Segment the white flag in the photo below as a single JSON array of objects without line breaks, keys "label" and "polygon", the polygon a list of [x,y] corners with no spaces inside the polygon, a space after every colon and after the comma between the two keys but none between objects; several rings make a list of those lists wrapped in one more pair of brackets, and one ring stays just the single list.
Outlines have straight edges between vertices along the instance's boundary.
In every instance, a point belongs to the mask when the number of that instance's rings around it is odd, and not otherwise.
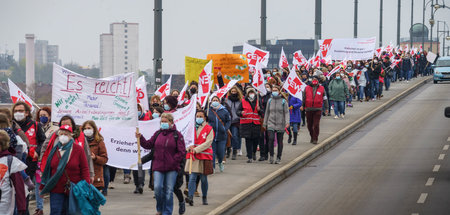
[{"label": "white flag", "polygon": [[258,63],[261,63],[264,69],[267,65],[269,60],[269,52],[257,48],[246,43],[244,43],[243,48],[243,55],[246,56],[248,63],[249,66],[252,67],[256,67],[257,62]]},{"label": "white flag", "polygon": [[261,95],[266,95],[267,93],[267,91],[264,84],[264,78],[261,66],[262,65],[258,63],[255,69],[255,71],[252,80],[252,86],[261,93],[263,94]]},{"label": "white flag", "polygon": [[212,75],[212,65],[213,63],[211,59],[205,66],[199,76],[199,82],[198,98],[203,108],[206,104],[206,99],[208,96],[212,86],[212,79],[211,81]]},{"label": "white flag", "polygon": [[140,103],[147,112],[149,109],[148,97],[147,92],[145,76],[141,76],[136,82],[135,84],[136,86],[136,91],[137,103]]},{"label": "white flag", "polygon": [[158,88],[158,89],[155,93],[155,95],[161,96],[160,97],[161,102],[166,96],[170,95],[171,85],[171,81],[172,75],[170,75],[170,76],[166,83]]},{"label": "white flag", "polygon": [[295,71],[291,71],[284,84],[283,83],[283,88],[293,96],[301,100],[303,99],[302,96],[302,91],[306,88],[306,84],[302,82],[298,76],[297,75]]},{"label": "white flag", "polygon": [[308,62],[308,61],[303,55],[301,51],[302,50],[299,50],[295,52],[293,58],[293,65],[295,65],[299,67],[299,68],[303,65],[307,64]]},{"label": "white flag", "polygon": [[188,81],[186,81],[186,83],[180,93],[178,97],[178,103],[179,105],[183,104],[186,96],[186,92],[188,85]]},{"label": "white flag", "polygon": [[33,103],[34,104],[35,104],[32,100],[31,98],[30,98],[18,87],[9,79],[8,78],[8,83],[10,94],[11,100],[15,103],[18,101],[22,101],[26,103],[30,106],[32,112],[34,109]]},{"label": "white flag", "polygon": [[210,101],[214,96],[218,96],[221,99],[225,96],[230,89],[239,81],[237,80],[232,80],[229,82],[224,86],[217,91],[215,91],[210,97]]},{"label": "white flag", "polygon": [[285,53],[283,47],[282,48],[280,56],[279,64],[279,68],[284,68],[289,67],[289,64]]}]

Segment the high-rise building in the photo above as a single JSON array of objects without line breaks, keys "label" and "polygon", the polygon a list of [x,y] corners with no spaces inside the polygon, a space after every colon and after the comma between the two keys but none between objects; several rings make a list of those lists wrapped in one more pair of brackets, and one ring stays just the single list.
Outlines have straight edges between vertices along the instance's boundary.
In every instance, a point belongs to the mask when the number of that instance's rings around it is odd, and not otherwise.
[{"label": "high-rise building", "polygon": [[[58,64],[62,64],[59,58],[59,49],[58,45],[49,45],[48,41],[46,40],[36,40],[34,46],[35,58],[35,62],[39,65],[51,64],[54,62]],[[19,43],[19,61],[26,58],[26,44],[24,43]]]},{"label": "high-rise building", "polygon": [[138,23],[128,23],[124,21],[123,22],[110,24],[110,33],[100,34],[100,77],[107,77],[119,74],[131,72],[135,72],[136,78],[139,70],[139,65],[138,34],[139,36],[138,27]]}]

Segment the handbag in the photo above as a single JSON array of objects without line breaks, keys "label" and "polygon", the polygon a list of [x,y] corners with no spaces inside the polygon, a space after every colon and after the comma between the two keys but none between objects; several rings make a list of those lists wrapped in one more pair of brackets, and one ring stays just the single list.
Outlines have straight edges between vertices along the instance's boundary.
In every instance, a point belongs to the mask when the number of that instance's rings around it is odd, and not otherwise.
[{"label": "handbag", "polygon": [[[227,130],[227,140],[226,147],[231,147],[231,142],[232,134],[229,130],[228,128]],[[225,129],[225,125],[221,119],[218,115],[214,110],[211,110],[215,115],[223,126]]]},{"label": "handbag", "polygon": [[212,160],[204,160],[203,167],[203,175],[209,175],[213,174],[214,170],[213,169],[213,165]]}]

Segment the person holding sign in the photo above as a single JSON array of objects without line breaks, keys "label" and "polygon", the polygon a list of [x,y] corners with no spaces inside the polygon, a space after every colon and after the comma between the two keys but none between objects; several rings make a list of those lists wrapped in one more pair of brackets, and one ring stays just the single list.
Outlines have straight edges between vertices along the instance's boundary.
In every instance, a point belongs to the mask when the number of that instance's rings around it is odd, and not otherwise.
[{"label": "person holding sign", "polygon": [[185,169],[185,173],[191,171],[189,178],[188,188],[189,187],[188,193],[188,197],[186,198],[186,202],[193,206],[193,198],[197,183],[196,182],[197,177],[200,177],[201,181],[202,197],[202,201],[203,205],[208,205],[207,198],[208,184],[207,175],[212,173],[212,165],[213,155],[212,144],[214,137],[214,132],[212,126],[209,125],[206,120],[207,118],[205,110],[197,110],[196,115],[196,119],[195,140],[194,145],[190,146],[186,157],[187,161]]},{"label": "person holding sign", "polygon": [[184,139],[181,133],[177,129],[172,114],[168,113],[161,114],[160,129],[148,140],[138,132],[136,132],[136,138],[140,138],[141,146],[145,149],[149,149],[154,150],[154,157],[152,161],[152,168],[154,172],[154,190],[157,203],[156,206],[157,214],[172,214],[173,208],[173,192],[181,162],[184,159],[186,152]]},{"label": "person holding sign", "polygon": [[88,163],[82,146],[76,144],[73,135],[73,131],[71,125],[62,125],[58,132],[58,140],[51,149],[47,158],[41,181],[41,190],[40,194],[43,195],[50,192],[50,214],[60,215],[67,214],[68,212],[70,185],[72,183],[76,184],[80,181],[84,180],[90,184],[90,176]]}]

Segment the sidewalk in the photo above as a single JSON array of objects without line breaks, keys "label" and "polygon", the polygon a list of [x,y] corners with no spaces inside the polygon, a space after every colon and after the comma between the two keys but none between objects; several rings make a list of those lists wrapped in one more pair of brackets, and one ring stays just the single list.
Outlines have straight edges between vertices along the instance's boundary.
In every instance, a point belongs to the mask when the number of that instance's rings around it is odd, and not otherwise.
[{"label": "sidewalk", "polygon": [[[225,169],[223,173],[218,172],[214,175],[208,176],[209,185],[208,198],[209,206],[201,205],[201,197],[194,197],[194,207],[187,205],[185,214],[206,214],[268,175],[315,146],[309,143],[310,138],[306,126],[300,129],[298,137],[298,145],[293,146],[287,143],[287,135],[285,135],[282,162],[278,165],[265,162],[246,163],[245,150],[245,144],[243,143],[242,147],[244,151],[242,156],[238,156],[237,160],[232,161],[230,158],[225,165]],[[117,173],[115,183],[116,188],[108,191],[107,201],[106,205],[101,208],[101,212],[108,215],[113,214],[156,214],[155,206],[156,202],[153,198],[153,193],[148,187],[148,172],[146,176],[146,188],[143,194],[133,194],[134,188],[133,184],[127,185],[123,184],[123,175],[121,171]],[[332,116],[323,117],[320,124],[321,131],[319,137],[319,143],[326,139],[390,99],[404,91],[413,85],[430,77],[423,77],[412,80],[408,83],[404,82],[398,82],[391,84],[391,90],[383,92],[384,97],[380,100],[360,103],[359,101],[353,101],[353,108],[346,107],[346,111],[345,119],[333,119],[334,113],[332,110]],[[174,214],[178,214],[178,202],[174,196]],[[45,199],[45,214],[49,214],[49,202]],[[30,212],[34,211],[34,205],[30,205]],[[259,151],[256,156],[259,158]],[[201,193],[200,185],[199,192]]]}]

